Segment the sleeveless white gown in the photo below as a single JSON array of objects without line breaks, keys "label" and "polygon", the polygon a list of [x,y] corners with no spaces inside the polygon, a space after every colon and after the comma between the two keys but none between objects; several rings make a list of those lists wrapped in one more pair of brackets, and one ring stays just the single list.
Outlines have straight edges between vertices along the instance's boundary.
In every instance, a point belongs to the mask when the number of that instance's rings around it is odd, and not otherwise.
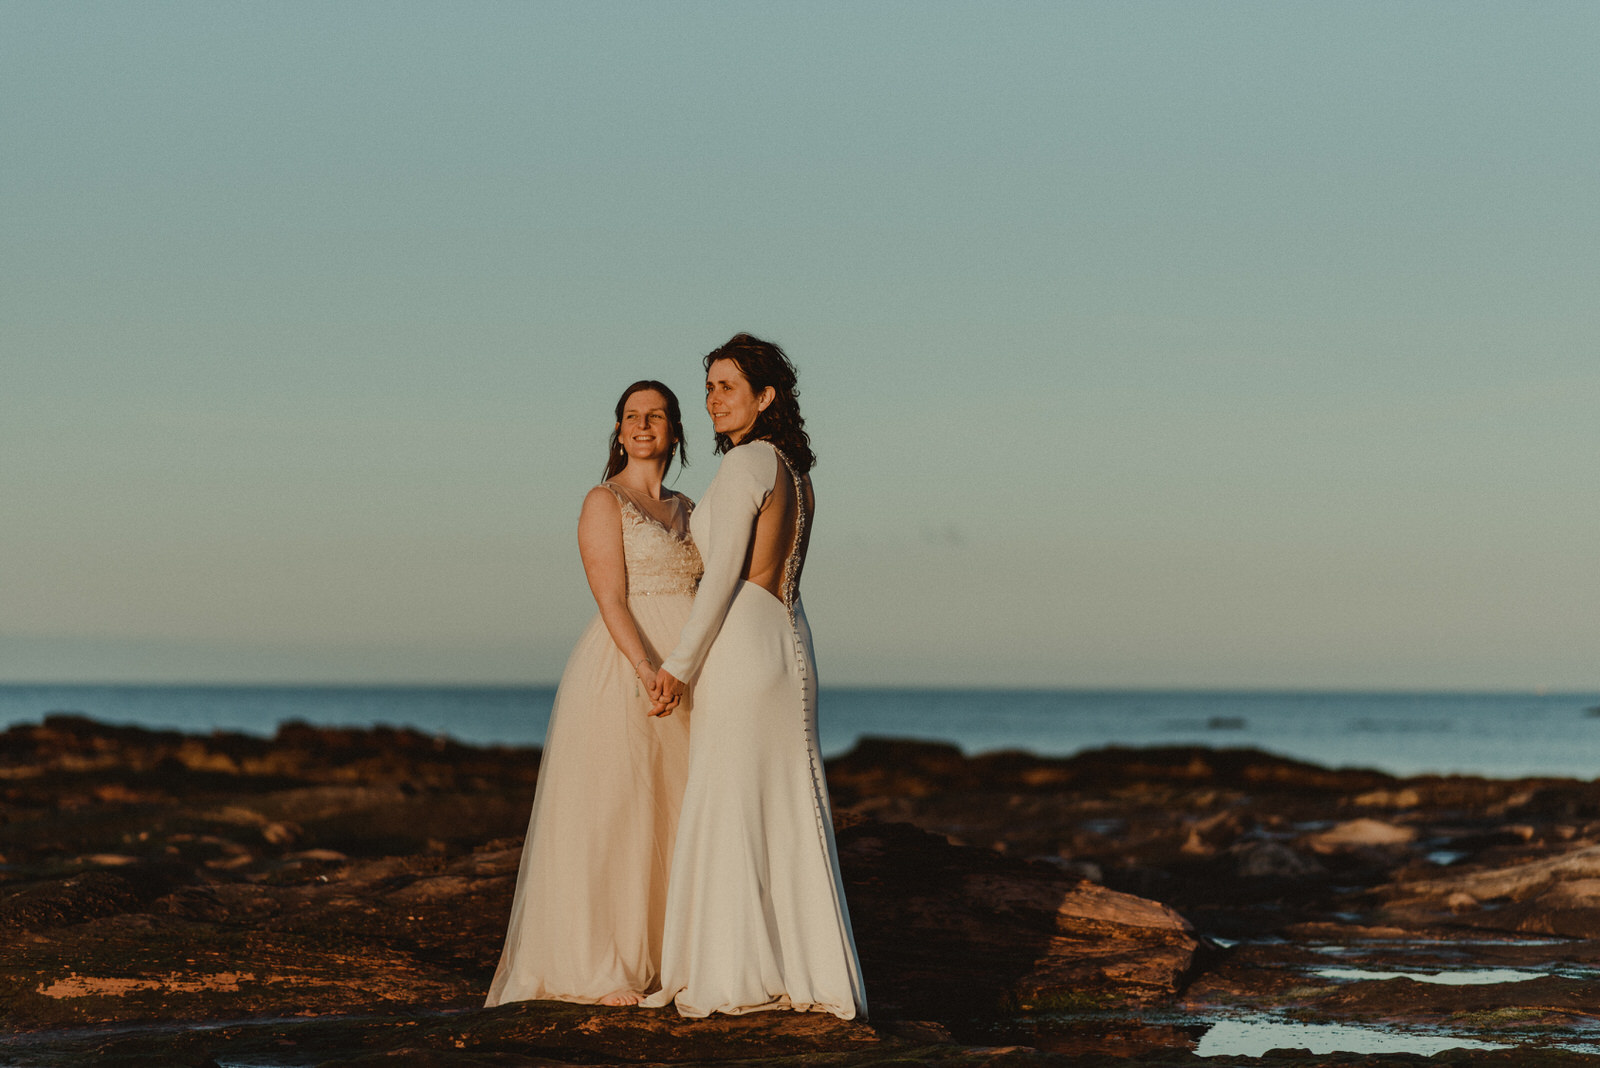
[{"label": "sleeveless white gown", "polygon": [[[485,1005],[532,999],[593,1003],[617,989],[657,989],[669,865],[688,766],[689,718],[684,708],[663,719],[648,717],[649,697],[597,614],[580,638],[564,670],[552,710],[504,948]],[[701,567],[697,549],[688,536],[686,514],[676,517],[677,534],[645,514],[624,489],[603,482],[619,499],[630,611],[652,660],[674,647],[689,613]]]},{"label": "sleeveless white gown", "polygon": [[[675,1004],[680,1014],[691,1017],[772,1009],[826,1011],[848,1020],[866,1013],[864,989],[841,880],[816,730],[816,676],[810,633],[798,595],[799,550],[809,523],[801,480],[771,444],[757,440],[729,450],[690,522],[706,568],[690,619],[663,669],[692,684],[693,711],[689,771],[669,882],[660,990],[643,1001],[648,1007]],[[793,479],[799,503],[799,529],[786,566],[783,601],[740,576],[757,512],[779,477]]]}]

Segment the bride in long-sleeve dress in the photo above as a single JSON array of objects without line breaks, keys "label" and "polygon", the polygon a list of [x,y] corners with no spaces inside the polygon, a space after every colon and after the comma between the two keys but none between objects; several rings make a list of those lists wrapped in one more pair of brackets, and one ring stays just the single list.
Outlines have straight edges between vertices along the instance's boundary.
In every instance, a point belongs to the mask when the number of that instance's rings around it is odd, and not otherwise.
[{"label": "bride in long-sleeve dress", "polygon": [[811,636],[798,591],[815,503],[808,472],[814,461],[796,402],[794,370],[778,346],[740,334],[707,357],[707,406],[724,460],[690,522],[706,568],[689,621],[658,675],[657,710],[669,705],[692,681],[693,713],[689,770],[668,888],[660,990],[643,1001],[648,1007],[674,1004],[685,1017],[775,1009],[826,1011],[848,1020],[866,1012],[865,993],[843,890],[816,731],[817,689]]},{"label": "bride in long-sleeve dress", "polygon": [[701,562],[687,531],[692,502],[661,485],[675,452],[686,457],[677,398],[660,382],[642,381],[629,386],[619,401],[605,481],[588,492],[579,520],[579,544],[587,578],[600,610],[569,657],[552,711],[505,944],[486,1002],[489,1006],[532,998],[627,1006],[658,985],[668,869],[688,763],[688,716],[680,714],[667,719],[647,717],[660,654],[674,646],[690,611]]}]

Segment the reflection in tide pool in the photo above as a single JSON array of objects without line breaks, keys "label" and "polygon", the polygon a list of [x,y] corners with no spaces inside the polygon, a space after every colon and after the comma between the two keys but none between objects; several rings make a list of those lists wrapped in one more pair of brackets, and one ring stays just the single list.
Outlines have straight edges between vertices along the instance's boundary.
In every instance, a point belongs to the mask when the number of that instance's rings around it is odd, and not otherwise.
[{"label": "reflection in tide pool", "polygon": [[1407,1053],[1429,1056],[1451,1049],[1482,1049],[1509,1048],[1504,1044],[1433,1033],[1402,1032],[1337,1024],[1303,1024],[1265,1017],[1221,1019],[1201,1038],[1195,1052],[1200,1057],[1223,1056],[1259,1057],[1273,1049],[1309,1049],[1313,1054],[1322,1055],[1340,1052],[1363,1053]]},{"label": "reflection in tide pool", "polygon": [[1430,972],[1391,971],[1332,967],[1312,969],[1312,974],[1328,979],[1348,981],[1379,981],[1402,978],[1421,983],[1448,985],[1485,985],[1531,981],[1542,977],[1548,973],[1505,968],[1445,970]]}]

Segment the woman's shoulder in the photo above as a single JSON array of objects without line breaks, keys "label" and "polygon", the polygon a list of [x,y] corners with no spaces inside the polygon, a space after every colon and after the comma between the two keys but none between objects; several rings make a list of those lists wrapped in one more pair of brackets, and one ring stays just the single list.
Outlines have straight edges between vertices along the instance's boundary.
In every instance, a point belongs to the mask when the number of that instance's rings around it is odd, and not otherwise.
[{"label": "woman's shoulder", "polygon": [[773,443],[765,439],[754,439],[735,446],[725,453],[720,470],[731,468],[758,472],[774,469],[778,461],[778,449]]},{"label": "woman's shoulder", "polygon": [[595,511],[611,514],[618,512],[624,499],[622,493],[608,482],[601,482],[590,489],[585,496],[582,507],[584,513]]},{"label": "woman's shoulder", "polygon": [[726,452],[718,471],[718,478],[730,476],[750,478],[770,484],[779,464],[776,447],[764,439],[757,439],[737,445]]},{"label": "woman's shoulder", "polygon": [[763,439],[741,444],[730,449],[725,454],[713,482],[718,498],[730,495],[759,501],[776,483],[779,462],[774,447]]}]

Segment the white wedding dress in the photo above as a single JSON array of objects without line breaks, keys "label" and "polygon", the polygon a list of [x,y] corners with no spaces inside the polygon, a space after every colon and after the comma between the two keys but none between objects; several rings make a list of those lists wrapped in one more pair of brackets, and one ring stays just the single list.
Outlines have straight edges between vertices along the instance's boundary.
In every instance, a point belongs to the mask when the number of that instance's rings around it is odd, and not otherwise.
[{"label": "white wedding dress", "polygon": [[[674,1004],[684,1017],[778,1009],[830,1012],[847,1020],[866,1013],[865,993],[843,890],[816,730],[816,679],[811,638],[796,586],[810,525],[803,482],[772,444],[759,440],[730,449],[692,517],[691,528],[707,569],[679,644],[662,666],[676,678],[692,682],[693,714],[689,771],[669,880],[660,990],[643,1001],[648,1007]],[[758,512],[780,477],[793,481],[798,522],[784,569],[783,600],[741,576]]]},{"label": "white wedding dress", "polygon": [[[592,1003],[619,989],[646,991],[657,988],[669,866],[688,765],[689,718],[683,709],[666,718],[649,717],[650,698],[597,614],[578,642],[564,670],[551,715],[504,949],[485,1004],[491,1006],[533,998]],[[681,496],[669,527],[649,516],[623,487],[603,483],[619,499],[629,608],[652,660],[674,646],[689,615],[702,566],[687,529],[691,505]]]}]

